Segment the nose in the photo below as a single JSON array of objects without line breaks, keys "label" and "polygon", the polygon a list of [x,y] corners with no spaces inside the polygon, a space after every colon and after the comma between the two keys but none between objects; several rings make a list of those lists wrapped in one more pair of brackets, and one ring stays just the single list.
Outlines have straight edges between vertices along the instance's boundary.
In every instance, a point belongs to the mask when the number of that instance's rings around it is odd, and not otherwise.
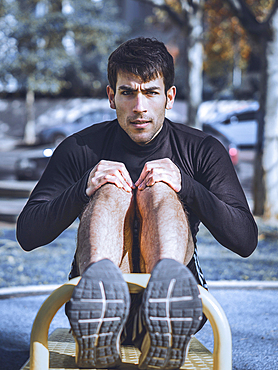
[{"label": "nose", "polygon": [[134,113],[138,113],[147,112],[146,104],[144,95],[140,93],[136,95],[133,110]]}]

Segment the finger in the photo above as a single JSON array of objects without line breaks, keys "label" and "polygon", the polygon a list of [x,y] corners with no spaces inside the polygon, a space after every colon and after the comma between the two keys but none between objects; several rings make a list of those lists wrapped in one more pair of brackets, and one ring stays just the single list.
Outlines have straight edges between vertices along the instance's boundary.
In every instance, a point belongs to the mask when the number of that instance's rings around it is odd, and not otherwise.
[{"label": "finger", "polygon": [[151,186],[156,182],[151,179],[155,176],[165,171],[165,169],[159,165],[157,164],[156,163],[153,167],[153,162],[150,166],[150,164],[146,165],[141,174],[135,185],[141,190],[147,186],[147,184],[149,184],[148,186]]},{"label": "finger", "polygon": [[130,185],[126,182],[119,170],[112,170],[114,171],[108,170],[110,171],[106,171],[106,173],[102,173],[100,177],[101,181],[106,183],[106,182],[115,184],[117,187],[122,188],[125,190],[129,192],[133,190],[132,189]]},{"label": "finger", "polygon": [[126,168],[125,165],[121,164],[123,165],[119,168],[119,171],[127,184],[128,184],[130,188],[134,189],[135,187],[135,186],[131,178],[129,173]]},{"label": "finger", "polygon": [[160,159],[147,162],[146,163],[144,166],[142,171],[138,179],[135,184],[135,186],[139,187],[140,184],[144,181],[146,177],[150,172],[152,170],[163,171],[168,168],[170,169],[171,164],[173,164],[173,163],[170,159],[166,158],[162,158],[164,159]]},{"label": "finger", "polygon": [[110,175],[105,176],[104,180],[108,183],[111,183],[117,186],[117,187],[122,189],[128,192],[131,192],[132,190],[132,189],[124,180],[121,176],[112,175],[108,174]]},{"label": "finger", "polygon": [[138,179],[135,183],[135,186],[139,188],[142,183],[144,180],[147,174],[144,170],[143,170],[140,175]]},{"label": "finger", "polygon": [[147,176],[152,169],[154,165],[153,161],[151,162],[147,162],[144,166],[142,171],[138,179],[135,184],[135,186],[139,187],[144,181]]},{"label": "finger", "polygon": [[98,163],[98,164],[95,171],[96,176],[103,173],[115,173],[115,171],[118,171],[121,175],[124,180],[128,185],[129,187],[134,188],[134,185],[128,171],[123,163],[119,162],[109,161],[103,160]]},{"label": "finger", "polygon": [[112,184],[116,186],[121,189],[126,190],[124,191],[131,192],[132,188],[126,184],[126,182],[122,180],[119,176],[107,174],[107,175],[99,177],[100,178],[93,178],[90,185],[86,190],[86,195],[91,196],[102,186],[108,183]]},{"label": "finger", "polygon": [[99,166],[97,170],[105,172],[108,170],[114,171],[116,170],[120,172],[121,174],[126,183],[130,186],[128,187],[134,188],[134,185],[129,173],[126,167],[123,163],[119,162],[109,161],[103,160],[99,162]]},{"label": "finger", "polygon": [[114,168],[111,168],[104,165],[100,165],[95,169],[97,170],[93,171],[89,179],[89,186],[97,189],[98,188],[104,184],[108,182],[116,183],[117,186],[123,188],[128,191],[132,190],[131,189],[131,186],[126,182],[121,173],[118,169]]},{"label": "finger", "polygon": [[173,177],[167,172],[161,172],[159,173],[155,171],[150,171],[146,178],[144,180],[138,187],[139,190],[143,190],[147,187],[150,187],[159,182],[163,182],[165,183],[172,188],[175,192],[179,192],[181,188],[181,186],[180,182],[177,178]]},{"label": "finger", "polygon": [[154,180],[154,171],[155,170],[151,169],[142,180],[139,184],[138,187],[139,190],[143,190],[144,189],[148,186],[150,186],[154,185],[155,181]]},{"label": "finger", "polygon": [[[179,192],[181,188],[181,174],[179,168],[168,158],[163,158],[163,159],[151,161],[146,163],[142,172],[140,176],[135,185],[139,187],[142,183],[141,190],[146,186],[151,186],[160,181],[167,183],[171,188],[177,192]],[[148,175],[151,174],[151,177]],[[151,169],[153,170],[151,173]],[[148,176],[148,181],[147,179]]]}]

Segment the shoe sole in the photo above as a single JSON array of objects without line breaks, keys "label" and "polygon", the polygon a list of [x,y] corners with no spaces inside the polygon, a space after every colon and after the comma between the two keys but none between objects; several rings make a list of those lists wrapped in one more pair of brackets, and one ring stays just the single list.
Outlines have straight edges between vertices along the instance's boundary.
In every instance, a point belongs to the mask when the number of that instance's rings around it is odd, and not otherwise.
[{"label": "shoe sole", "polygon": [[139,362],[139,369],[179,369],[184,363],[187,355],[188,345],[191,338],[196,332],[202,320],[202,304],[199,292],[195,278],[187,267],[174,260],[168,259],[162,259],[155,267],[143,296],[142,307],[142,316],[147,332],[141,347],[142,353]]},{"label": "shoe sole", "polygon": [[121,362],[120,347],[120,337],[129,313],[130,301],[130,296],[127,284],[124,280],[119,268],[114,265],[110,260],[103,260],[91,265],[84,273],[79,283],[75,288],[67,307],[67,313],[76,343],[76,364],[82,368],[109,368],[117,366]]}]

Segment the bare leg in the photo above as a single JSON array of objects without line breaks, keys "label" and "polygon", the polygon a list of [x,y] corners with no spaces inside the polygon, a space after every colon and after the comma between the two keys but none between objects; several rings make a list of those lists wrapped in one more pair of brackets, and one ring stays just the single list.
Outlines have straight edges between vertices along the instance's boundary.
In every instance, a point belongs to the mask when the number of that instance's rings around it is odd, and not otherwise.
[{"label": "bare leg", "polygon": [[91,263],[99,261],[106,258],[111,260],[116,265],[121,267],[123,272],[130,272],[131,260],[132,238],[132,227],[134,215],[133,195],[119,188],[112,184],[106,184],[99,189],[94,195],[84,212],[81,219],[78,233],[76,257],[81,276],[84,271]]},{"label": "bare leg", "polygon": [[159,260],[165,258],[170,258],[187,265],[192,257],[194,251],[194,247],[187,217],[175,191],[170,188],[167,184],[160,182],[154,185],[136,193],[136,199],[141,222],[140,235],[140,248],[142,259],[141,268],[143,272],[150,273]]},{"label": "bare leg", "polygon": [[[202,317],[202,307],[196,280],[190,271],[186,266],[192,257],[194,250],[191,234],[187,217],[175,191],[162,181],[135,194],[141,223],[140,234],[140,248],[142,259],[141,269],[152,274],[142,297],[141,312],[141,321],[144,325],[145,332],[141,332],[141,355],[139,361],[139,369],[176,369],[181,367],[185,360],[188,346],[192,335],[198,330]],[[142,333],[146,335],[142,341]]]}]

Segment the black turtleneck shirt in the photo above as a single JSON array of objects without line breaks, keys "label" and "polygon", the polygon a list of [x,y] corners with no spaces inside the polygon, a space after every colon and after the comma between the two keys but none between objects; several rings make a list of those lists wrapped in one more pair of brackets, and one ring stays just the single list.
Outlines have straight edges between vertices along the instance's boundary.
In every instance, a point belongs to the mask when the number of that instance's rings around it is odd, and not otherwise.
[{"label": "black turtleneck shirt", "polygon": [[51,242],[75,220],[82,212],[89,200],[85,192],[89,174],[95,165],[102,159],[120,162],[124,163],[134,183],[137,180],[146,162],[157,159],[168,158],[172,160],[180,170],[182,178],[182,187],[179,196],[187,211],[194,241],[196,246],[196,237],[200,221],[204,224],[216,239],[225,247],[244,257],[249,256],[257,246],[257,227],[250,211],[244,194],[227,151],[216,139],[200,131],[181,124],[174,123],[166,119],[160,133],[147,145],[141,146],[132,141],[119,125],[116,120],[93,125],[65,139],[56,149],[44,173],[32,193],[17,222],[17,238],[23,249],[29,251]]}]

